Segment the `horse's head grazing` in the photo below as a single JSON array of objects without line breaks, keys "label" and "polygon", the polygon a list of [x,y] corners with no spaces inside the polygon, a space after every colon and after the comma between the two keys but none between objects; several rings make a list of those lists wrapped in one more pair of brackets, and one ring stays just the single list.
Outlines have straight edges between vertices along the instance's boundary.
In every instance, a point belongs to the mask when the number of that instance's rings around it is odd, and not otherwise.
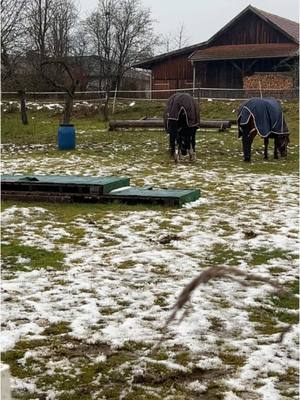
[{"label": "horse's head grazing", "polygon": [[277,148],[279,152],[282,157],[286,157],[287,155],[287,148],[289,141],[289,134],[281,134],[283,135],[278,135],[276,142]]}]

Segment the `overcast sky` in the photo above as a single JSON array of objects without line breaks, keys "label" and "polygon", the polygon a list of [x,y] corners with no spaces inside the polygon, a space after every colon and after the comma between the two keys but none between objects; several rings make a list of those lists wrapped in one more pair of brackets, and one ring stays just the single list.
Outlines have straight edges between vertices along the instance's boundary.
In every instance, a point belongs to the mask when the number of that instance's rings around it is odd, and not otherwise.
[{"label": "overcast sky", "polygon": [[[178,30],[181,24],[184,24],[185,36],[190,38],[188,44],[194,44],[207,40],[246,7],[250,4],[265,11],[299,22],[299,11],[298,0],[251,0],[212,0],[141,0],[143,6],[151,9],[152,15],[156,22],[154,26],[157,34],[167,34],[169,31],[173,33]],[[97,0],[77,0],[81,12],[81,16],[84,17],[97,6]]]}]

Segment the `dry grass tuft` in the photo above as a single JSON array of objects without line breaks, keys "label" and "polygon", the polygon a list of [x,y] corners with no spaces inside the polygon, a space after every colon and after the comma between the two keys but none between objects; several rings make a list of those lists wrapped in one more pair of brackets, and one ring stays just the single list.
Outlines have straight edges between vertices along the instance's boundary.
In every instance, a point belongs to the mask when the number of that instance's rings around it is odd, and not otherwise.
[{"label": "dry grass tuft", "polygon": [[[244,272],[236,268],[226,267],[212,267],[203,271],[196,277],[187,285],[185,287],[180,294],[174,306],[172,307],[173,311],[163,327],[163,331],[165,331],[169,324],[176,318],[177,314],[190,300],[192,292],[201,284],[207,284],[211,280],[215,278],[223,278],[225,277],[230,279],[236,281],[243,286],[250,286],[254,284],[247,281],[256,281],[263,282],[268,284],[274,288],[277,295],[282,296],[286,291],[276,282],[258,275]],[[289,328],[281,335],[279,340],[282,341],[285,333],[289,331],[291,327],[287,327]],[[186,309],[179,321],[179,324],[187,314],[187,310]],[[159,342],[155,347],[157,347],[164,341],[165,337],[163,336]],[[244,280],[239,279],[241,276]]]}]

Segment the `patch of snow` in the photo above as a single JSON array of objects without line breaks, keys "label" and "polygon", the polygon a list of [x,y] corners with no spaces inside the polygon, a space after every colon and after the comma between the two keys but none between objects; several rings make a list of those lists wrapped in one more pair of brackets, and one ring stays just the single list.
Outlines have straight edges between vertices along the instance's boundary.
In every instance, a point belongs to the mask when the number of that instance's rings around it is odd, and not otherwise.
[{"label": "patch of snow", "polygon": [[18,264],[28,264],[31,260],[28,258],[23,257],[19,255],[18,256],[16,262]]},{"label": "patch of snow", "polygon": [[231,391],[227,392],[225,394],[224,400],[241,400],[241,398],[239,397]]},{"label": "patch of snow", "polygon": [[29,333],[33,334],[37,334],[41,333],[44,329],[40,327],[35,323],[25,323],[24,325],[20,325],[14,328],[13,330],[9,329],[2,329],[0,333],[0,338],[1,350],[4,352],[9,350],[14,347],[16,343],[20,338]]},{"label": "patch of snow", "polygon": [[218,357],[210,357],[212,358],[207,358],[199,361],[199,362],[196,363],[196,367],[205,370],[217,369],[219,367],[223,364],[222,360]]},{"label": "patch of snow", "polygon": [[207,389],[207,385],[202,383],[198,380],[196,380],[191,382],[187,385],[189,389],[195,392],[200,393],[204,393]]},{"label": "patch of snow", "polygon": [[196,208],[204,204],[208,204],[211,202],[206,198],[204,198],[200,197],[200,198],[194,201],[187,203],[186,202],[183,206],[183,208],[191,209],[189,208]]},{"label": "patch of snow", "polygon": [[274,383],[272,378],[268,378],[270,379],[266,379],[266,382],[264,386],[260,387],[257,391],[262,397],[260,398],[263,400],[281,400],[282,398],[278,391],[275,388]]},{"label": "patch of snow", "polygon": [[35,393],[37,388],[35,384],[30,382],[26,382],[24,379],[20,379],[15,377],[11,377],[11,387],[15,390],[26,391],[30,393]]},{"label": "patch of snow", "polygon": [[107,357],[105,354],[101,354],[99,355],[95,358],[94,359],[95,362],[97,363],[101,363],[106,361]]},{"label": "patch of snow", "polygon": [[179,370],[185,372],[187,372],[188,369],[185,367],[177,363],[172,362],[167,360],[155,360],[150,358],[144,357],[143,360],[153,364],[159,364],[164,366],[170,369]]}]

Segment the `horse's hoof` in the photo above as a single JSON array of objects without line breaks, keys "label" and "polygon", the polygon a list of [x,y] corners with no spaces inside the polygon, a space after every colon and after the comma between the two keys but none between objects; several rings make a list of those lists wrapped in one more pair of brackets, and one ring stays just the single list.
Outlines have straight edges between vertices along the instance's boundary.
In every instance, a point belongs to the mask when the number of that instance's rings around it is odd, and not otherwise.
[{"label": "horse's hoof", "polygon": [[249,158],[244,158],[244,161],[247,162],[251,162],[251,159]]}]

